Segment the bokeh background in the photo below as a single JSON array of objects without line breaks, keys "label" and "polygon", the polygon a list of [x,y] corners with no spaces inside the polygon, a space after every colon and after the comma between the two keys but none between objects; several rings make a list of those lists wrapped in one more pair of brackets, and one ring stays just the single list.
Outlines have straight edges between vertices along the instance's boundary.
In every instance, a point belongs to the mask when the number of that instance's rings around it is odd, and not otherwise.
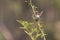
[{"label": "bokeh background", "polygon": [[[16,21],[17,20],[22,20],[31,21],[32,17],[30,16],[32,15],[31,10],[32,12],[31,7],[24,1],[28,1],[29,4],[29,0],[0,0],[0,40],[31,40],[27,34],[21,29],[19,27],[23,26]],[[40,13],[42,10],[44,11],[42,17],[41,15],[41,20],[43,23],[45,30],[44,30],[46,33],[47,34],[46,39],[49,40],[60,40],[60,0],[32,0],[33,4],[39,8],[37,9]],[[38,38],[38,40],[42,40],[44,39]]]}]

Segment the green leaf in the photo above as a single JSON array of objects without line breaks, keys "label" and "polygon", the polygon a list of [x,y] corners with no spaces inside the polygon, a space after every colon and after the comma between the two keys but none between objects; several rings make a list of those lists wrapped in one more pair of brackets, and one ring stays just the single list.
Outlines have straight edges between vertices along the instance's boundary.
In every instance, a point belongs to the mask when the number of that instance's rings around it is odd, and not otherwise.
[{"label": "green leaf", "polygon": [[24,27],[27,28],[29,27],[29,23],[27,22],[25,22]]},{"label": "green leaf", "polygon": [[33,25],[35,23],[29,22],[30,25]]},{"label": "green leaf", "polygon": [[16,21],[18,22],[24,26],[25,28],[29,27],[30,24],[26,21],[18,20]]},{"label": "green leaf", "polygon": [[37,34],[36,37],[37,38],[42,35],[41,33],[39,34]]},{"label": "green leaf", "polygon": [[31,6],[33,4],[31,2],[27,4]]},{"label": "green leaf", "polygon": [[38,32],[38,29],[36,28],[32,28],[31,31],[34,32]]}]

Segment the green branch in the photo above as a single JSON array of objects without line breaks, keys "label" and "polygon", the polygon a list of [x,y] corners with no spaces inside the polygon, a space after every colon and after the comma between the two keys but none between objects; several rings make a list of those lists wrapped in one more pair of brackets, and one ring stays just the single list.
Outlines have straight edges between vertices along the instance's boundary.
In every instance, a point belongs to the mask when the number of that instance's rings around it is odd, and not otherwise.
[{"label": "green branch", "polygon": [[[42,27],[43,27],[42,24],[40,23],[40,19],[38,19],[38,21],[35,22],[35,20],[33,16],[36,16],[36,12],[37,10],[35,10],[37,8],[32,4],[32,1],[30,0],[30,3],[28,3],[31,6],[32,12],[33,12],[32,17],[33,19],[32,20],[34,20],[33,22],[23,21],[22,20],[17,20],[17,22],[18,22],[23,25],[23,27],[19,27],[24,30],[25,33],[27,33],[27,35],[29,35],[30,38],[31,38],[31,40],[37,40],[38,39],[38,37],[43,37],[44,40],[46,40],[46,37],[45,36],[46,34],[44,33],[44,31]],[[40,17],[42,15],[43,11],[41,11],[40,15],[37,15],[37,17]],[[37,19],[37,18],[36,19]]]}]

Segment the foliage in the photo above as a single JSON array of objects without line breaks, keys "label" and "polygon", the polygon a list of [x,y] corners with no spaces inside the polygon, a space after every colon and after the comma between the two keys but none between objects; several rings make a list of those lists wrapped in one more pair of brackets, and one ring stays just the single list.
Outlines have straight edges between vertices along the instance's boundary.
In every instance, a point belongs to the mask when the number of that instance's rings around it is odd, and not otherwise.
[{"label": "foliage", "polygon": [[39,36],[40,38],[42,34],[41,34],[37,25],[37,27],[33,27],[36,25],[34,25],[35,23],[25,21],[19,20],[16,21],[18,22],[24,26],[25,27],[21,27],[19,28],[24,29],[25,32],[30,36],[32,40],[36,40]]},{"label": "foliage", "polygon": [[[45,40],[46,40],[45,36],[46,34],[44,32],[43,27],[40,21],[40,16],[42,15],[43,11],[41,11],[41,12],[37,17],[36,14],[37,16],[36,11],[38,14],[38,11],[37,11],[35,6],[32,4],[31,0],[30,1],[30,3],[27,3],[31,6],[33,14],[32,15],[32,20],[33,20],[35,21],[31,22],[20,20],[18,20],[16,21],[23,25],[23,27],[19,27],[25,31],[25,33],[26,33],[30,36],[31,40],[37,40],[39,36],[40,37],[41,37]],[[26,0],[26,2],[27,2],[27,1]],[[35,19],[35,17],[36,17],[36,18]],[[36,22],[36,20],[37,20],[37,21]]]}]

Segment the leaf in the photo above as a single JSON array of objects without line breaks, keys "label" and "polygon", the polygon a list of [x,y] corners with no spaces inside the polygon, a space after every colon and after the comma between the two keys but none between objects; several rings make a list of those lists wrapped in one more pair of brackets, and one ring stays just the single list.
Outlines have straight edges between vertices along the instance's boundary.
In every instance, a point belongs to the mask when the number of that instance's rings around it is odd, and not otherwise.
[{"label": "leaf", "polygon": [[39,34],[37,34],[36,37],[37,38],[42,35],[41,33]]},{"label": "leaf", "polygon": [[38,32],[38,29],[36,28],[32,28],[31,31],[34,32]]},{"label": "leaf", "polygon": [[29,36],[29,33],[25,30],[24,29],[25,33],[27,33]]},{"label": "leaf", "polygon": [[26,29],[24,27],[20,27],[20,29]]},{"label": "leaf", "polygon": [[25,24],[23,25],[26,29],[29,25],[29,24],[25,22],[22,22]]},{"label": "leaf", "polygon": [[27,4],[31,6],[33,4],[31,2]]},{"label": "leaf", "polygon": [[28,28],[30,24],[28,23],[30,22],[19,20],[16,21],[18,22],[24,26],[26,28]]},{"label": "leaf", "polygon": [[48,34],[43,34],[42,33],[41,38],[47,35]]},{"label": "leaf", "polygon": [[29,22],[30,25],[33,25],[35,23]]},{"label": "leaf", "polygon": [[23,25],[25,24],[24,21],[20,20],[18,20],[16,21]]}]

